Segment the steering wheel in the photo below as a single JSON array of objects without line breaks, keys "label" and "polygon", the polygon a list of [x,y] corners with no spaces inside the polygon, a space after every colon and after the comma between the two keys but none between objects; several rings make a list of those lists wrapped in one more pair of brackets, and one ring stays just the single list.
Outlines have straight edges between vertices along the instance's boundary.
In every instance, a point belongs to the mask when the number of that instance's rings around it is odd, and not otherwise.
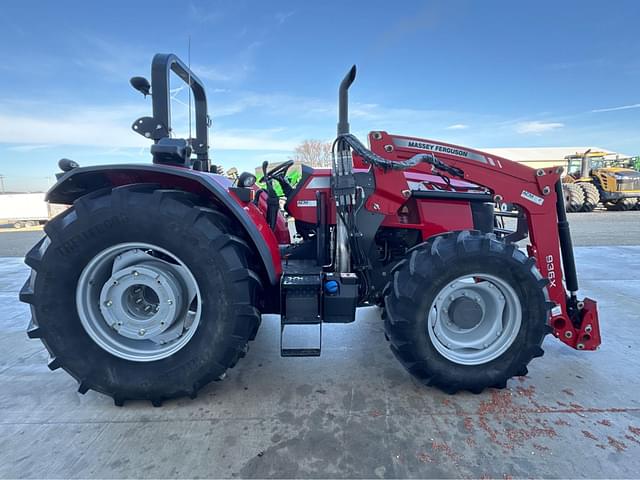
[{"label": "steering wheel", "polygon": [[293,191],[293,188],[287,179],[286,174],[289,168],[294,164],[294,160],[289,160],[274,168],[267,172],[266,170],[268,165],[267,161],[263,162],[262,168],[263,170],[263,178],[267,186],[267,191],[273,191],[273,188],[271,184],[272,180],[276,180],[280,185],[284,194],[288,198]]},{"label": "steering wheel", "polygon": [[294,164],[294,160],[288,160],[280,165],[266,172],[265,177],[267,179],[272,178],[276,178],[285,176],[289,168]]}]

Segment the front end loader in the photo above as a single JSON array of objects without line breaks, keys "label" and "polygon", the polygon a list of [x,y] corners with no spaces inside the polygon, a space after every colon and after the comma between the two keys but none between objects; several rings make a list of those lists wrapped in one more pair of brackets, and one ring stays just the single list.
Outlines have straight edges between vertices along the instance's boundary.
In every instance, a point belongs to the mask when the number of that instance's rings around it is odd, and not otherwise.
[{"label": "front end loader", "polygon": [[[484,152],[451,144],[376,131],[370,133],[368,148],[349,132],[348,90],[357,75],[353,66],[339,87],[339,119],[331,169],[302,166],[300,181],[293,187],[286,176],[293,162],[262,166],[262,188],[250,171],[228,177],[218,174],[209,157],[207,101],[203,83],[175,55],[159,54],[153,58],[151,83],[139,76],[131,80],[134,87],[153,99],[153,115],[135,120],[133,130],[152,141],[152,163],[81,167],[67,160],[59,162],[63,172],[47,195],[48,201],[72,206],[45,225],[45,235],[24,258],[32,271],[19,296],[32,308],[28,336],[41,339],[50,354],[50,369],[63,368],[78,381],[81,394],[91,389],[110,395],[118,406],[132,399],[146,399],[159,406],[164,400],[185,395],[193,397],[208,381],[220,379],[247,353],[249,342],[255,338],[263,313],[279,313],[281,356],[320,356],[323,323],[353,323],[359,306],[379,306],[390,349],[411,374],[424,383],[451,393],[505,387],[511,377],[526,374],[529,361],[543,354],[542,342],[549,332],[571,348],[594,351],[601,343],[596,301],[578,298],[578,282],[558,168],[534,169]],[[172,70],[191,88],[195,100],[196,138],[172,138],[168,78]],[[301,344],[290,330],[312,332],[314,343]],[[515,229],[504,229],[503,217],[513,217]]]}]

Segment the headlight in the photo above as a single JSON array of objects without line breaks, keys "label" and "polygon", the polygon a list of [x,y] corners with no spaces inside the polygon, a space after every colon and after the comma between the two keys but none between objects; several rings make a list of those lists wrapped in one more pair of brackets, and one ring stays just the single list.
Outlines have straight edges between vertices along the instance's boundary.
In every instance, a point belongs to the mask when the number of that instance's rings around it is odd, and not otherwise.
[{"label": "headlight", "polygon": [[243,172],[238,178],[238,186],[240,187],[244,187],[248,188],[253,186],[256,182],[256,176],[248,172]]}]

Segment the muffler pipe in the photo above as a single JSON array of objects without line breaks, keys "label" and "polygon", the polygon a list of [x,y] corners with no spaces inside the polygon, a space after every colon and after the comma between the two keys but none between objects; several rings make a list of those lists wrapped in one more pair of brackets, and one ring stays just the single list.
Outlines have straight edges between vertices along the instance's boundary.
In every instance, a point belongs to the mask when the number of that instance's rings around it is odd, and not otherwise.
[{"label": "muffler pipe", "polygon": [[[351,269],[351,261],[349,233],[344,220],[346,215],[350,214],[349,209],[354,203],[355,188],[352,194],[349,188],[343,188],[347,185],[353,184],[353,166],[350,148],[346,143],[338,140],[336,151],[334,155],[332,169],[332,188],[338,214],[336,218],[335,265],[336,272],[343,273],[349,273]],[[350,129],[348,114],[348,90],[356,76],[356,66],[353,65],[340,84],[339,89],[338,117],[337,132],[338,136],[349,133]],[[351,176],[351,181],[347,180]]]},{"label": "muffler pipe", "polygon": [[348,90],[355,79],[356,75],[356,66],[353,65],[342,81],[339,87],[339,104],[338,109],[339,119],[337,127],[337,134],[339,135],[351,132],[350,131],[348,112]]}]

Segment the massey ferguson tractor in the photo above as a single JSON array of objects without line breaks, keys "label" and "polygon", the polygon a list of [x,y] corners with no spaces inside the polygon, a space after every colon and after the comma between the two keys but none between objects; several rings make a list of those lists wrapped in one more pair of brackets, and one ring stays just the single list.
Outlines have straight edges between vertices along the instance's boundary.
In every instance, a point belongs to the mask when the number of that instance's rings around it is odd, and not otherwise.
[{"label": "massey ferguson tractor", "polygon": [[[153,115],[135,120],[132,129],[151,141],[152,163],[81,167],[69,160],[61,160],[59,179],[47,194],[47,201],[72,206],[45,225],[45,236],[24,258],[32,271],[19,296],[32,309],[28,337],[41,339],[50,354],[50,369],[63,368],[78,381],[81,394],[91,389],[112,396],[117,406],[134,399],[147,399],[157,406],[167,399],[194,395],[210,381],[220,379],[245,355],[260,326],[261,314],[280,314],[281,356],[319,356],[322,323],[354,323],[358,306],[379,306],[390,349],[407,370],[420,381],[451,393],[505,387],[510,377],[526,375],[528,362],[543,354],[542,343],[548,332],[577,350],[595,350],[601,344],[596,301],[579,297],[571,238],[565,212],[559,168],[534,169],[481,151],[442,142],[372,131],[366,147],[348,131],[348,90],[357,72],[353,66],[339,86],[339,119],[331,169],[302,168],[302,178],[294,188],[285,177],[292,160],[271,168],[264,162],[264,188],[257,187],[255,174],[242,173],[234,180],[218,174],[209,157],[207,101],[204,86],[182,61],[172,54],[157,54],[152,61],[151,83],[140,76],[130,79],[136,89],[152,97]],[[172,71],[190,87],[194,98],[196,138],[172,138],[169,81]],[[288,342],[287,331],[294,327],[320,336],[317,343]],[[280,209],[276,185],[286,198],[285,213]]]}]

